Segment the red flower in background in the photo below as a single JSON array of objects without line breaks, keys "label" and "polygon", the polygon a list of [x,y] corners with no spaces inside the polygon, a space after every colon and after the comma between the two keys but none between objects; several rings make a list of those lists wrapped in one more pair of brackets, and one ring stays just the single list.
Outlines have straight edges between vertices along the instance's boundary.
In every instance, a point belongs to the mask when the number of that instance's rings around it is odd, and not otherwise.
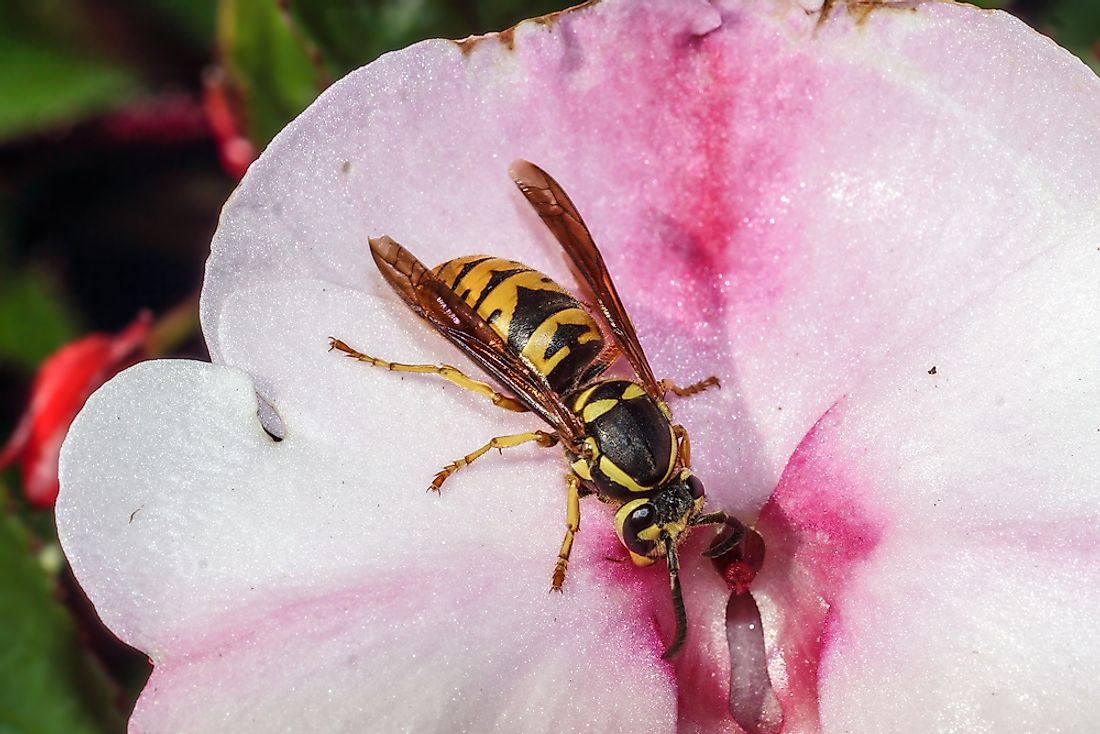
[{"label": "red flower in background", "polygon": [[151,314],[143,311],[127,327],[117,334],[93,333],[65,345],[44,361],[35,378],[28,407],[8,442],[0,453],[0,470],[19,460],[21,464],[24,495],[30,504],[42,508],[52,508],[58,493],[58,460],[61,444],[73,419],[83,406],[89,395],[114,375],[144,358],[145,342],[151,323]]},{"label": "red flower in background", "polygon": [[231,176],[238,180],[242,178],[245,172],[258,154],[256,147],[245,134],[240,119],[240,100],[234,98],[234,92],[226,81],[225,74],[221,69],[215,68],[208,71],[204,78],[204,95],[203,104],[210,129],[217,146],[219,156],[224,170]]}]

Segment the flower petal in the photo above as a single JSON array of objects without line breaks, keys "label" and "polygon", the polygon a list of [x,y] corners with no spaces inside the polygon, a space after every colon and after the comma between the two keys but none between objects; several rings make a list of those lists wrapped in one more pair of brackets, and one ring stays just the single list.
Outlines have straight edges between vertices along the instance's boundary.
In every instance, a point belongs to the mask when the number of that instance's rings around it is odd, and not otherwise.
[{"label": "flower petal", "polygon": [[794,454],[777,491],[761,515],[761,532],[770,540],[769,559],[754,589],[774,638],[790,728],[813,731],[819,711],[824,731],[1088,731],[1100,718],[1100,683],[1087,672],[1100,654],[1094,611],[1100,603],[1100,451],[1100,420],[1083,406],[1100,405],[1100,332],[1081,326],[1100,321],[1100,298],[1095,285],[1100,275],[1100,228],[1027,265],[991,293],[889,360],[879,375],[828,412]]},{"label": "flower petal", "polygon": [[[550,481],[541,466],[512,465],[491,503],[466,479],[440,500],[409,486],[404,430],[379,435],[366,452],[290,421],[286,438],[276,444],[259,426],[253,389],[243,373],[219,366],[164,361],[144,363],[120,375],[88,400],[61,455],[65,490],[58,505],[59,531],[75,572],[106,623],[126,641],[150,653],[158,667],[133,720],[137,731],[208,731],[228,722],[265,731],[333,717],[371,729],[388,721],[424,722],[417,730],[451,731],[453,721],[470,721],[474,730],[501,730],[602,730],[613,720],[670,732],[675,722],[674,694],[666,667],[658,659],[664,641],[650,619],[634,612],[636,599],[665,599],[659,574],[640,579],[604,557],[617,552],[610,545],[577,547],[565,597],[546,593],[562,526],[545,522],[563,512],[553,490],[526,497],[521,487]],[[552,717],[528,704],[536,690],[549,707],[554,700],[591,701],[570,714],[556,705]],[[336,380],[352,385],[365,367],[334,359]],[[352,424],[360,406],[344,402],[329,417]]]}]

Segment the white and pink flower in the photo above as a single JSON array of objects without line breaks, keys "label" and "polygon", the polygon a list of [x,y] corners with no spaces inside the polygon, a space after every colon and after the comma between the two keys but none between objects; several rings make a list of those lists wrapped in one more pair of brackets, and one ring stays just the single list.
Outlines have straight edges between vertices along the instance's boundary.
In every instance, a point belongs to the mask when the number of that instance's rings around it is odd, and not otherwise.
[{"label": "white and pink flower", "polygon": [[[560,452],[518,449],[455,474],[440,498],[422,491],[437,469],[492,436],[541,426],[436,380],[386,374],[327,353],[329,334],[390,360],[465,363],[391,294],[367,254],[366,237],[389,233],[430,264],[477,251],[518,259],[571,283],[556,246],[506,176],[510,160],[527,157],[553,174],[571,194],[602,248],[657,374],[687,382],[717,373],[724,387],[672,405],[691,435],[694,462],[714,505],[757,522],[769,555],[752,591],[762,613],[766,659],[787,732],[1092,731],[1100,722],[1100,80],[1081,63],[1010,16],[946,2],[854,3],[823,16],[814,3],[792,0],[607,0],[473,41],[426,41],[380,59],[336,84],[270,144],[226,207],[208,266],[201,313],[214,364],[159,360],[129,369],[92,396],[62,451],[58,529],[77,576],[111,630],[152,657],[156,668],[130,723],[134,732],[245,731],[737,731],[730,704],[729,590],[699,552],[705,533],[682,546],[690,632],[685,652],[669,663],[660,658],[673,624],[664,568],[622,565],[608,507],[587,499],[564,595],[546,593],[565,519]],[[775,731],[776,719],[765,711],[756,730]]]}]

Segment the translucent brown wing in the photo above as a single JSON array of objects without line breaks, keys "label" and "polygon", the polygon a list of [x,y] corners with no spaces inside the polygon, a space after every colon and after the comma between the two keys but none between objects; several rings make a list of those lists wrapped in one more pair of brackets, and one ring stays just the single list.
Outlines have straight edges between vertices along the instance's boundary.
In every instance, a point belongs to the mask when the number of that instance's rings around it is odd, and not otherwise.
[{"label": "translucent brown wing", "polygon": [[399,294],[409,307],[467,355],[501,385],[511,391],[523,404],[550,424],[567,444],[583,439],[584,430],[580,420],[551,388],[545,377],[512,351],[504,340],[464,301],[405,248],[387,236],[369,239],[372,256],[384,279]]},{"label": "translucent brown wing", "polygon": [[548,174],[536,165],[524,160],[517,160],[510,165],[509,172],[516,184],[540,217],[556,237],[592,294],[614,338],[648,392],[655,398],[663,400],[664,391],[659,386],[637,337],[636,332],[617,292],[603,258],[579,213],[560,185]]}]

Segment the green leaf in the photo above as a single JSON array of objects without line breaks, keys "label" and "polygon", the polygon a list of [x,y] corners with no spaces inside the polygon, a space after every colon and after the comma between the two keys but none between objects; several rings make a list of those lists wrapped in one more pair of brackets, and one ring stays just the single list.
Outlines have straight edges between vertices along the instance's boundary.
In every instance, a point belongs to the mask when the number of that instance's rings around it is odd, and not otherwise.
[{"label": "green leaf", "polygon": [[63,300],[49,279],[35,271],[22,271],[7,277],[0,277],[0,360],[18,364],[30,374],[45,357],[76,336],[77,330],[69,311],[63,306]]},{"label": "green leaf", "polygon": [[1080,57],[1100,74],[1100,55],[1097,50],[1100,45],[1100,3],[1096,0],[1056,0],[1050,4],[1041,21],[1040,30],[1048,30],[1057,42]]},{"label": "green leaf", "polygon": [[177,28],[192,42],[197,45],[208,49],[213,42],[216,13],[216,0],[145,0],[148,5]]},{"label": "green leaf", "polygon": [[476,3],[479,23],[485,28],[476,32],[485,32],[489,30],[500,30],[513,25],[524,19],[538,16],[563,9],[577,4],[577,0],[570,2],[550,2],[544,0],[521,2],[514,0],[481,0]]},{"label": "green leaf", "polygon": [[470,35],[502,30],[525,18],[540,15],[563,8],[570,3],[558,0],[468,0],[462,3],[451,0],[293,0],[289,6],[291,13],[316,43],[330,71],[337,77],[369,62],[383,53],[403,47],[422,39],[431,37],[462,38]]},{"label": "green leaf", "polygon": [[140,86],[137,80],[127,69],[103,60],[88,57],[52,39],[34,35],[22,35],[17,27],[6,26],[0,16],[0,101],[0,142],[42,128],[67,123],[119,106],[134,95]]},{"label": "green leaf", "polygon": [[311,58],[310,41],[271,0],[222,0],[219,6],[218,23],[218,45],[232,86],[240,100],[248,137],[261,148],[290,120],[311,103],[328,82]]},{"label": "green leaf", "polygon": [[1000,9],[1014,14],[1076,55],[1100,75],[1100,3],[1096,0],[1041,0],[1037,2],[1030,0],[971,0],[975,4],[986,9]]},{"label": "green leaf", "polygon": [[96,734],[109,731],[123,731],[121,716],[111,707],[109,688],[105,677],[78,645],[73,624],[65,609],[54,599],[51,581],[31,552],[27,532],[11,517],[0,518],[0,567],[5,571],[0,586],[0,678],[0,734]]},{"label": "green leaf", "polygon": [[430,0],[323,0],[316,2],[300,0],[290,6],[293,15],[315,41],[331,71],[336,75],[341,75],[372,60],[383,53],[427,37],[457,35],[468,35],[468,23],[459,8],[459,3]]}]

